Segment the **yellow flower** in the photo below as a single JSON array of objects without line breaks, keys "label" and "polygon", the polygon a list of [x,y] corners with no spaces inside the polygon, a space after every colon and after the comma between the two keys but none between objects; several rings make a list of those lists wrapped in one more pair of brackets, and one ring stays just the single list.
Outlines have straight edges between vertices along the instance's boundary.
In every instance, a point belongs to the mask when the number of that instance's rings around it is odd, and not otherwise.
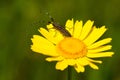
[{"label": "yellow flower", "polygon": [[[93,26],[94,21],[88,20],[83,26],[83,21],[77,21],[74,23],[73,19],[71,20],[67,20],[65,27],[65,29],[72,35],[70,36],[64,36],[62,32],[61,34],[61,31],[57,29],[55,29],[52,23],[48,25],[47,24],[47,29],[41,28],[40,27],[39,31],[42,35],[43,36],[37,35],[33,35],[33,38],[31,39],[33,43],[33,44],[31,47],[31,49],[35,52],[41,53],[41,54],[49,56],[45,59],[50,62],[53,61],[57,61],[56,65],[56,69],[61,70],[63,70],[69,66],[73,66],[77,72],[84,72],[85,70],[85,66],[89,65],[90,67],[94,69],[98,69],[98,66],[93,63],[102,63],[102,61],[98,60],[93,60],[93,58],[106,57],[111,57],[114,53],[106,50],[110,50],[112,46],[107,44],[111,42],[112,38],[106,38],[102,40],[98,40],[105,32],[107,29],[103,26],[99,28],[96,28],[96,26]],[[106,51],[108,52],[105,52]]]}]

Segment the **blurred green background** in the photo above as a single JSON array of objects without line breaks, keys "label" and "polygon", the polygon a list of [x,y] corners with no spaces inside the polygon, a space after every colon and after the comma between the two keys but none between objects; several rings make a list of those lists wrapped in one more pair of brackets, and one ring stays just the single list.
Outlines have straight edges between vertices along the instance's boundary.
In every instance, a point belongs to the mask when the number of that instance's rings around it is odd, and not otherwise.
[{"label": "blurred green background", "polygon": [[74,18],[74,20],[83,20],[84,22],[88,20],[88,19],[93,20],[95,21],[94,25],[99,26],[106,25],[108,29],[109,30],[105,33],[104,37],[112,37],[113,39],[111,44],[113,45],[113,49],[112,49],[115,53],[115,55],[111,58],[100,58],[103,60],[103,64],[99,65],[100,69],[98,70],[94,70],[89,67],[86,67],[86,71],[83,73],[77,74],[73,68],[72,80],[120,80],[120,27],[120,0],[0,0],[0,53],[0,80],[67,80],[67,70],[63,71],[63,72],[55,70],[54,65],[55,67],[55,62],[49,63],[44,60],[45,56],[36,53],[31,51],[30,49],[30,45],[32,44],[30,39],[33,35],[34,34],[39,34],[38,29],[40,26],[45,27],[45,26],[50,19],[49,18],[47,14],[48,13],[58,22],[62,25],[64,25],[66,20]]}]

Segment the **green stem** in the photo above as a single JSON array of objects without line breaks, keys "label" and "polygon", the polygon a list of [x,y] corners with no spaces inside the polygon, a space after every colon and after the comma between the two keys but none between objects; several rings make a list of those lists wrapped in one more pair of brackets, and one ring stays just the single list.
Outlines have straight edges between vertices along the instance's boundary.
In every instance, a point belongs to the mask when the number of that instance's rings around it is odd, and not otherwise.
[{"label": "green stem", "polygon": [[68,68],[68,80],[72,80],[72,77],[71,79],[72,75],[72,71],[70,65]]}]

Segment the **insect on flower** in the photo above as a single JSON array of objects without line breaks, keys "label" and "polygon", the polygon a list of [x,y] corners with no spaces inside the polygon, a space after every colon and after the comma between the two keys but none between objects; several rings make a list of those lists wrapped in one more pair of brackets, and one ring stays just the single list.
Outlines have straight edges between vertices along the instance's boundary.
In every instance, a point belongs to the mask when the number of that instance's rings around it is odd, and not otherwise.
[{"label": "insect on flower", "polygon": [[56,30],[60,31],[63,35],[67,37],[71,37],[71,34],[64,28],[66,27],[61,26],[55,22],[53,18],[51,18],[51,22],[48,22],[53,25]]},{"label": "insect on flower", "polygon": [[59,25],[51,18],[51,20],[50,24],[46,25],[47,29],[40,27],[39,32],[42,34],[40,35],[33,35],[33,38],[31,38],[33,44],[31,46],[32,51],[48,56],[46,59],[46,60],[50,62],[55,61],[57,62],[55,68],[62,71],[66,69],[69,66],[73,66],[78,73],[80,72],[84,72],[85,70],[85,66],[89,66],[94,69],[98,70],[100,68],[94,63],[100,63],[101,65],[102,61],[101,60],[97,60],[96,58],[105,57],[113,57],[111,56],[115,53],[111,51],[107,51],[109,50],[113,47],[111,46],[113,45],[107,44],[111,42],[112,38],[106,38],[101,40],[97,40],[106,32],[107,28],[104,26],[100,26],[102,27],[98,28],[92,24],[94,24],[94,21],[89,20],[83,24],[83,21],[81,20],[77,20],[74,22],[73,18],[72,20],[68,19],[66,22],[65,27],[63,27]]}]

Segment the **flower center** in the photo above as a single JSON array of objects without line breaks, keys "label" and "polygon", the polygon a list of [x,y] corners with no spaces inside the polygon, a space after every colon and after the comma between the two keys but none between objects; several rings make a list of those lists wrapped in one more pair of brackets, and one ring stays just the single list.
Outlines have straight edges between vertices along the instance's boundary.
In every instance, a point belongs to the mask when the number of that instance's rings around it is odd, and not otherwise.
[{"label": "flower center", "polygon": [[80,40],[75,38],[69,37],[67,37],[65,38],[58,43],[57,46],[57,52],[63,56],[63,57],[68,58],[73,58],[84,57],[86,55],[87,51],[86,45]]}]

